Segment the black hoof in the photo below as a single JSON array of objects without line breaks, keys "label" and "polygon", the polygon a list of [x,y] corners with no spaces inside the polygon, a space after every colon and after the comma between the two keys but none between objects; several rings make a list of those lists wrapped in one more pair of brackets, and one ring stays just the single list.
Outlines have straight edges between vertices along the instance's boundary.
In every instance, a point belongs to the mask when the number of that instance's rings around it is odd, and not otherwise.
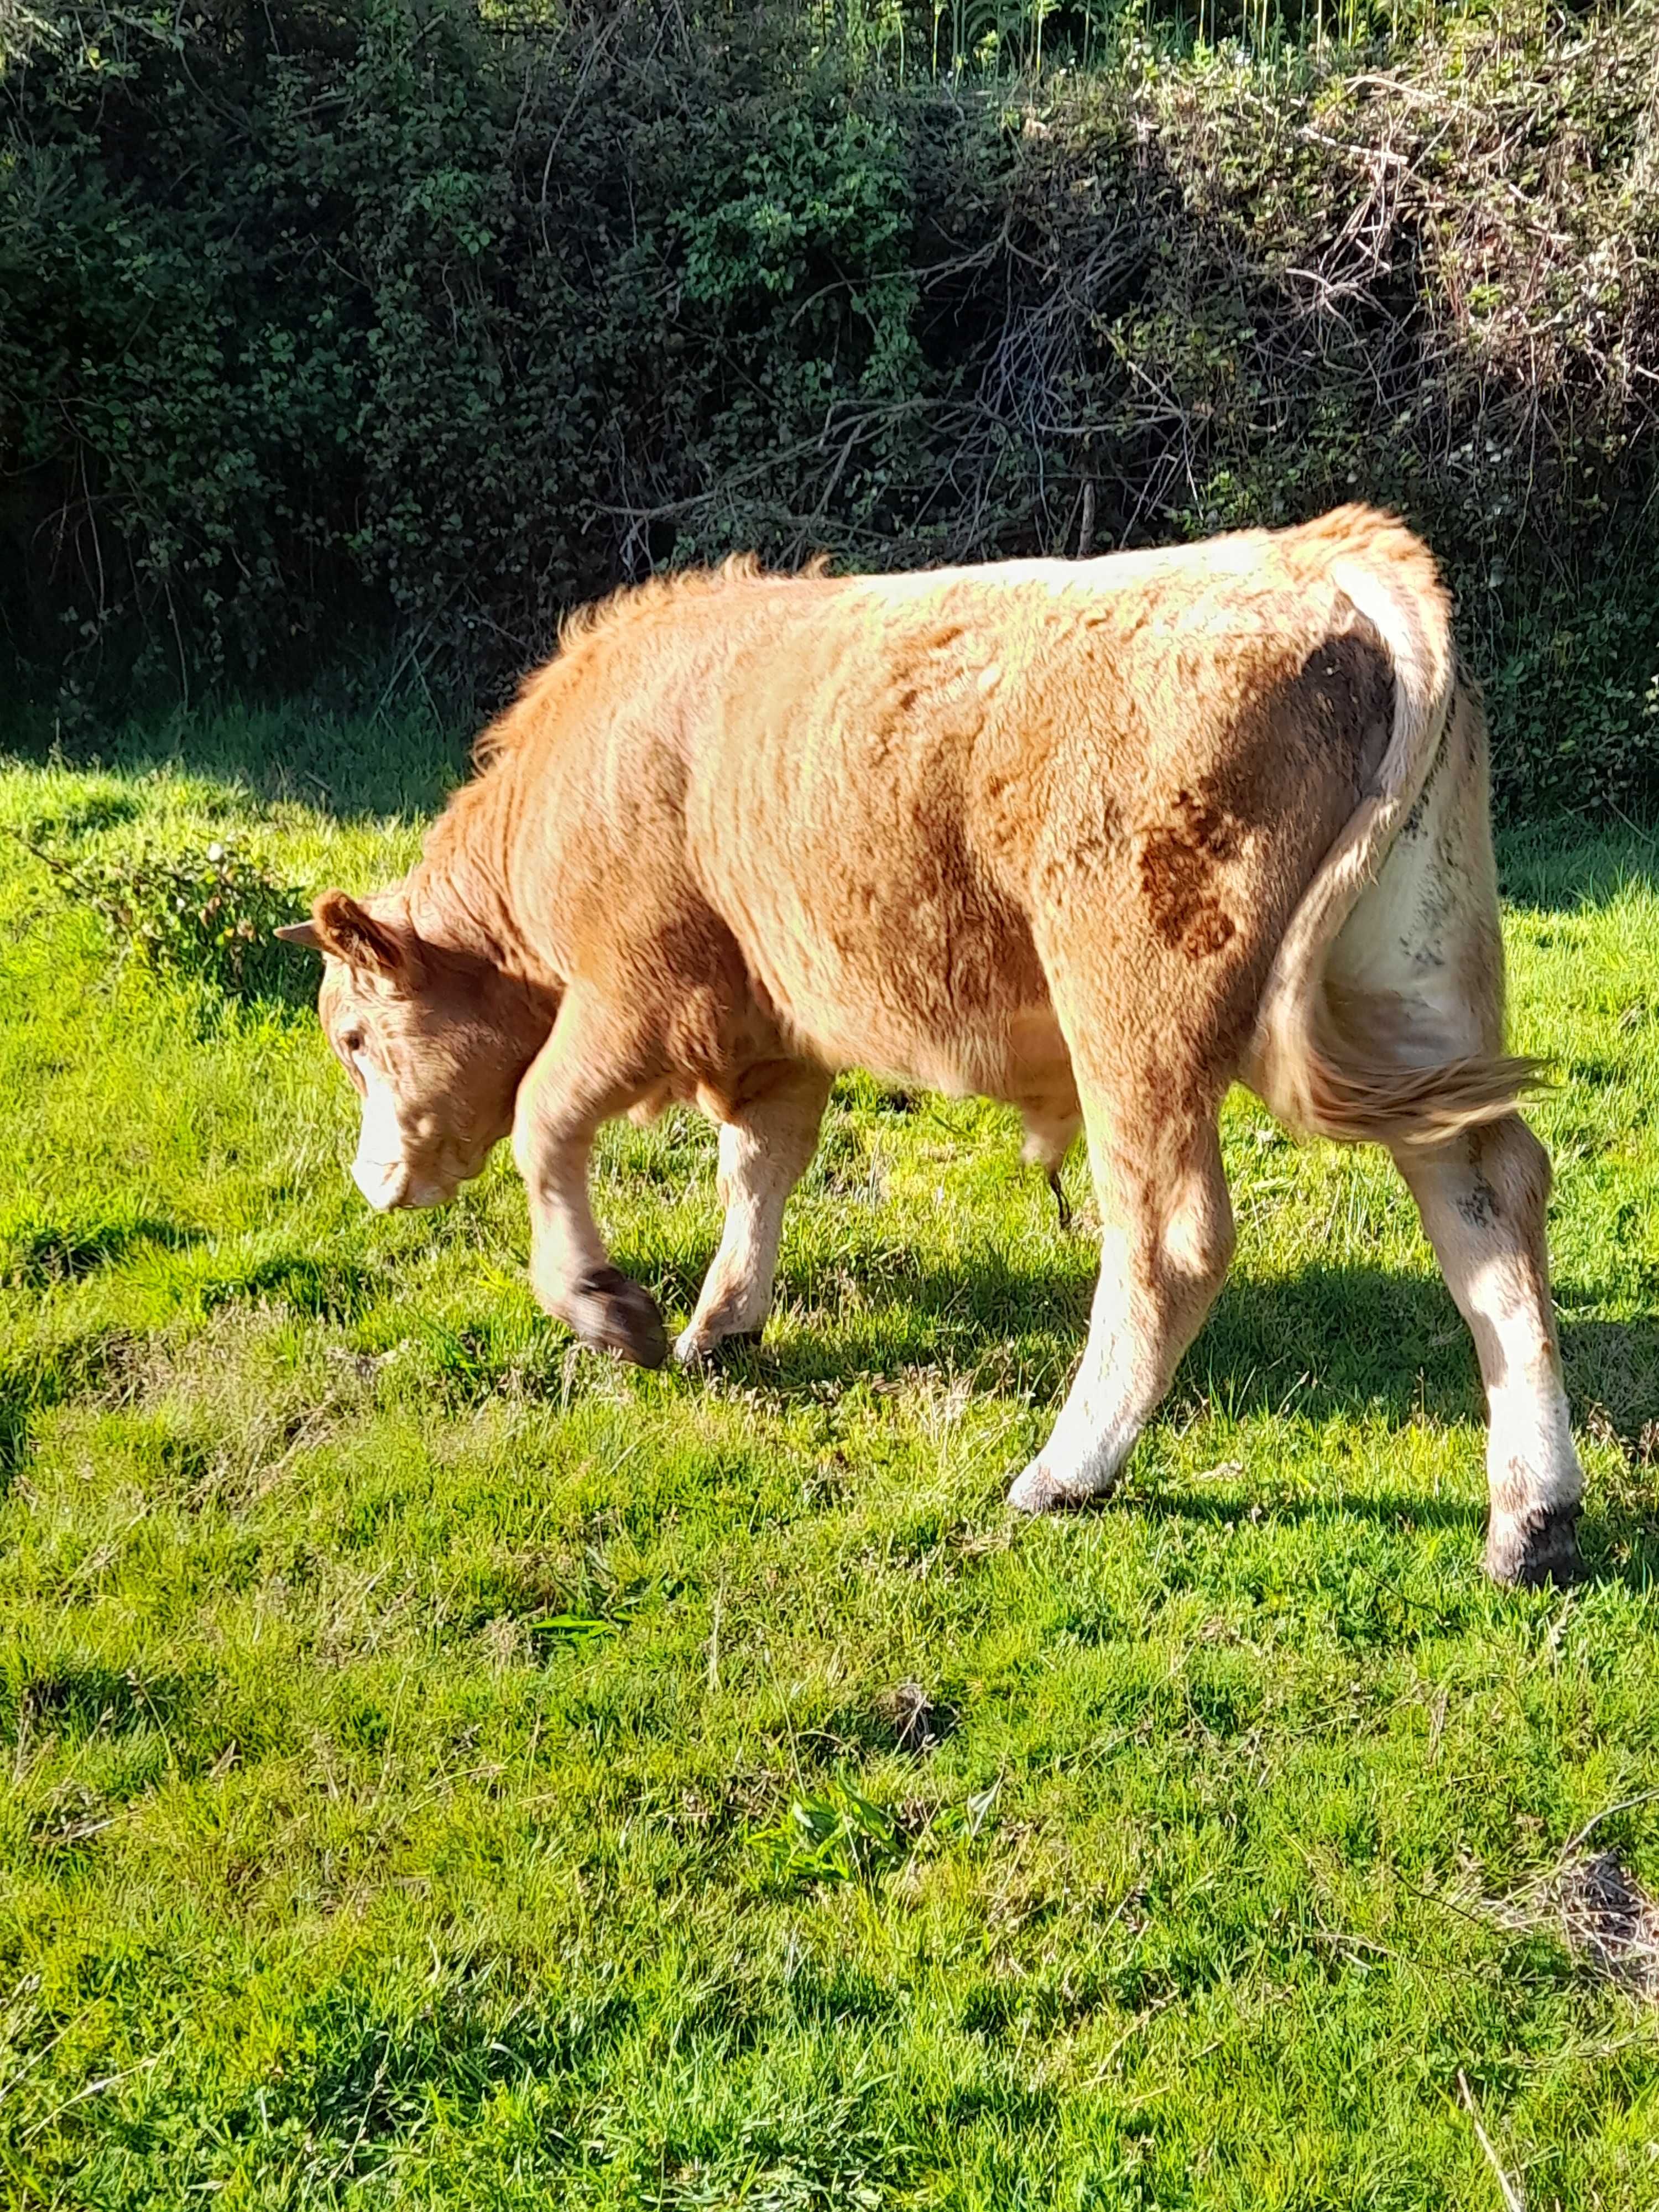
[{"label": "black hoof", "polygon": [[1496,1582],[1528,1587],[1570,1584],[1583,1572],[1576,1532],[1581,1508],[1576,1504],[1540,1513],[1526,1520],[1505,1519],[1493,1522],[1489,1532],[1486,1562],[1487,1573]]},{"label": "black hoof", "polygon": [[615,1267],[603,1267],[581,1279],[567,1310],[566,1317],[580,1340],[592,1349],[606,1352],[649,1369],[662,1366],[668,1355],[668,1341],[658,1309],[648,1292]]}]

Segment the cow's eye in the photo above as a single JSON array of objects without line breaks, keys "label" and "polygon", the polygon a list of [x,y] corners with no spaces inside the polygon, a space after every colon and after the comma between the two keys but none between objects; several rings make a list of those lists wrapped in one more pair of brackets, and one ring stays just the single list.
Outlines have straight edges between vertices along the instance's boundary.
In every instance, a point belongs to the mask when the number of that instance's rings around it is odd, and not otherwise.
[{"label": "cow's eye", "polygon": [[355,1029],[343,1034],[341,1040],[342,1048],[348,1055],[354,1055],[362,1048],[364,1041],[362,1031]]}]

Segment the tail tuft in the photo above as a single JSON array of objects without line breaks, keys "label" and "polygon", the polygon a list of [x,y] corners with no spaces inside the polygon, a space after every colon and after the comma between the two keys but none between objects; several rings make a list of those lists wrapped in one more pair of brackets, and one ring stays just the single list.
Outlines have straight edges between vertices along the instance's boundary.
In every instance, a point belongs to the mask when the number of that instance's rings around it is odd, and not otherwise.
[{"label": "tail tuft", "polygon": [[1327,972],[1328,957],[1348,916],[1375,882],[1458,711],[1480,710],[1459,680],[1446,595],[1425,547],[1401,527],[1381,518],[1344,509],[1306,533],[1330,544],[1329,581],[1371,622],[1389,652],[1395,680],[1394,727],[1373,785],[1316,871],[1285,933],[1259,1006],[1250,1057],[1253,1085],[1290,1127],[1341,1141],[1432,1146],[1514,1112],[1520,1097],[1546,1079],[1539,1062],[1492,1052],[1458,1052],[1462,1037],[1445,1036],[1437,1058],[1432,1016],[1382,990],[1340,993]]},{"label": "tail tuft", "polygon": [[1306,1133],[1342,1142],[1432,1146],[1445,1143],[1465,1130],[1508,1116],[1527,1094],[1547,1087],[1551,1079],[1546,1062],[1526,1055],[1466,1054],[1425,1065],[1389,1054],[1390,1036],[1401,1025],[1389,1018],[1389,1003],[1374,998],[1334,1006],[1330,994],[1321,992],[1305,1040],[1292,1120]]}]

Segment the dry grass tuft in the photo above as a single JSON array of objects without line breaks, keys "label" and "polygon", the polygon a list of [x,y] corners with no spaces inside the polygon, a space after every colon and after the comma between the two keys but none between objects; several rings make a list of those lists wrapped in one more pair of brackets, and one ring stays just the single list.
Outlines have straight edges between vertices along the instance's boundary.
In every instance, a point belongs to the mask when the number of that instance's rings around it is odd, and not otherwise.
[{"label": "dry grass tuft", "polygon": [[1616,1851],[1583,1852],[1571,1845],[1553,1869],[1514,1897],[1488,1906],[1499,1924],[1522,1933],[1547,1929],[1559,1935],[1575,1960],[1596,1976],[1650,2002],[1659,2002],[1659,1908],[1622,1864]]}]

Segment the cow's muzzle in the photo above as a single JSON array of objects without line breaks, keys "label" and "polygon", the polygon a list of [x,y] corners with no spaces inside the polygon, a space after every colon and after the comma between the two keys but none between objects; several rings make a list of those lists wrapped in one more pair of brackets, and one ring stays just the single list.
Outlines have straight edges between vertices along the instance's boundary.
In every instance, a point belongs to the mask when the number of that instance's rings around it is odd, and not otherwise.
[{"label": "cow's muzzle", "polygon": [[378,1212],[430,1207],[444,1204],[453,1194],[453,1186],[446,1186],[434,1178],[419,1176],[402,1161],[385,1162],[365,1160],[360,1157],[354,1163],[351,1172],[353,1180],[364,1199]]}]

